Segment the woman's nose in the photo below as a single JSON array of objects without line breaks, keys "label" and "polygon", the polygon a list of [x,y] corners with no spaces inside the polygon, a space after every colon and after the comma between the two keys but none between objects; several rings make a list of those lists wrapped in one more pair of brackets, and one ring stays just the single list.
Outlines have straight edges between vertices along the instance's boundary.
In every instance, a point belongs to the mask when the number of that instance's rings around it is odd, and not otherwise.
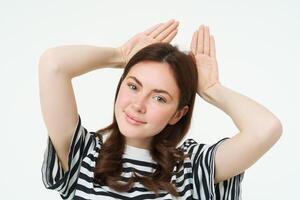
[{"label": "woman's nose", "polygon": [[132,103],[134,109],[138,112],[144,113],[146,109],[145,104],[145,98],[143,97],[138,97],[134,100],[133,105]]}]

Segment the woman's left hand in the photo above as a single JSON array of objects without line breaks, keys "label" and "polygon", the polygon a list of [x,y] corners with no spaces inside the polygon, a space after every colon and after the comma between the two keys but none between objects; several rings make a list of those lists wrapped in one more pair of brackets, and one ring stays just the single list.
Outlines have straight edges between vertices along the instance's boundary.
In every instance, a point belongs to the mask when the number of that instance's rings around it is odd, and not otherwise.
[{"label": "woman's left hand", "polygon": [[197,67],[198,73],[198,89],[197,93],[202,97],[203,97],[208,88],[212,87],[216,84],[220,84],[219,80],[218,71],[218,67],[216,57],[215,43],[214,38],[209,32],[209,27],[207,26],[201,25],[198,30],[194,32],[191,43],[191,51],[195,59]]}]

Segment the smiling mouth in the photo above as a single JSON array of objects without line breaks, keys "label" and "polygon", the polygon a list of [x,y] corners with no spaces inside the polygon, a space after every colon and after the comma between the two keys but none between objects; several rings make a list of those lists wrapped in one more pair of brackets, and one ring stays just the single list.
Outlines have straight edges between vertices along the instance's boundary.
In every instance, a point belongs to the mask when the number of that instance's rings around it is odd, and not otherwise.
[{"label": "smiling mouth", "polygon": [[135,125],[139,125],[144,124],[147,122],[138,121],[132,118],[126,113],[125,112],[126,120],[130,123]]}]

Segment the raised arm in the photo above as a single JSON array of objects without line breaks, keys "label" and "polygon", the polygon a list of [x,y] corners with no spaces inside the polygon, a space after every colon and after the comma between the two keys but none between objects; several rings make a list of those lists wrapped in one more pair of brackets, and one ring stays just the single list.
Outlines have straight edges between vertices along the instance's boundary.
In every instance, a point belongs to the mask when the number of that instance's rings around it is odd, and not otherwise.
[{"label": "raised arm", "polygon": [[164,23],[158,24],[150,28],[143,32],[136,35],[124,44],[117,48],[105,47],[99,47],[87,45],[70,45],[54,47],[47,50],[41,55],[39,62],[39,90],[42,115],[47,128],[48,134],[53,144],[65,172],[68,170],[68,154],[72,137],[74,133],[78,119],[78,115],[76,102],[71,80],[75,77],[81,75],[90,71],[105,67],[119,68],[123,68],[126,63],[137,51],[146,46],[155,42],[169,42],[173,39],[177,32],[178,23],[173,20]]},{"label": "raised arm", "polygon": [[73,77],[78,76],[92,70],[106,66],[118,65],[122,63],[121,57],[114,48],[106,48],[82,45],[74,45],[70,46],[65,46],[49,49],[40,57],[39,66],[39,89],[41,109],[44,121],[46,125],[48,133],[63,167],[64,171],[68,170],[67,164],[69,148],[73,134],[75,130],[78,118],[77,106],[71,81]]},{"label": "raised arm", "polygon": [[194,33],[191,45],[191,50],[195,57],[197,64],[199,77],[198,94],[209,103],[219,108],[231,117],[233,121],[239,130],[239,133],[221,143],[216,152],[215,161],[215,183],[228,179],[241,173],[252,165],[265,153],[273,146],[280,137],[282,133],[282,126],[280,121],[273,113],[263,106],[251,99],[224,86],[219,82],[214,39],[210,34],[208,27],[202,26]]}]

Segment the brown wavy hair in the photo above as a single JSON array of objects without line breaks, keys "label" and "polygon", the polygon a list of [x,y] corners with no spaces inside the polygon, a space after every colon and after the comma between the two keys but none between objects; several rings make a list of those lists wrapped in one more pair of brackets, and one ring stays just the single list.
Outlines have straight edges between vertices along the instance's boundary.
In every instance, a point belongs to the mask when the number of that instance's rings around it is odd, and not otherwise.
[{"label": "brown wavy hair", "polygon": [[[182,166],[184,159],[191,155],[183,153],[183,150],[176,147],[182,140],[187,133],[190,127],[193,110],[198,84],[198,78],[197,69],[193,55],[179,51],[177,46],[173,46],[168,43],[155,43],[145,47],[138,52],[129,60],[119,81],[116,92],[114,103],[116,101],[121,84],[132,67],[139,62],[144,61],[154,61],[164,63],[168,63],[170,66],[179,89],[179,102],[177,108],[178,112],[187,104],[189,108],[188,111],[176,124],[172,125],[168,124],[161,132],[153,137],[150,146],[150,153],[154,161],[157,162],[157,167],[154,173],[149,176],[140,176],[135,173],[126,184],[118,183],[122,180],[121,176],[122,170],[122,156],[125,149],[125,139],[119,130],[115,115],[113,117],[113,122],[108,126],[95,132],[100,137],[110,131],[110,134],[102,145],[99,155],[96,162],[94,181],[97,183],[108,186],[119,192],[124,192],[130,190],[135,181],[139,182],[157,195],[159,189],[165,190],[174,196],[179,196],[175,186],[170,182],[172,175],[175,175]],[[175,165],[177,170],[173,173]]]}]

